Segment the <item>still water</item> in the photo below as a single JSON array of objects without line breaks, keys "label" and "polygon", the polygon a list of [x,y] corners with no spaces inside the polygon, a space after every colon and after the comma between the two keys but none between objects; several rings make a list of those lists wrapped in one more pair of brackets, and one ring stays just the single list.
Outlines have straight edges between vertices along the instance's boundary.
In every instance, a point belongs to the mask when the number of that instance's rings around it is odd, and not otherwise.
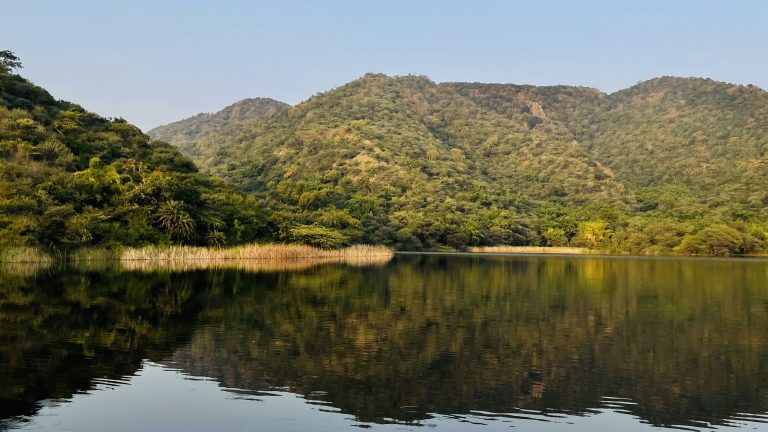
[{"label": "still water", "polygon": [[13,268],[0,270],[0,431],[302,431],[379,430],[500,431],[644,431],[670,428],[768,431],[768,261],[754,260],[518,256],[398,255],[390,262],[371,265],[324,264],[271,271],[247,269],[184,270],[99,268],[58,270]]}]

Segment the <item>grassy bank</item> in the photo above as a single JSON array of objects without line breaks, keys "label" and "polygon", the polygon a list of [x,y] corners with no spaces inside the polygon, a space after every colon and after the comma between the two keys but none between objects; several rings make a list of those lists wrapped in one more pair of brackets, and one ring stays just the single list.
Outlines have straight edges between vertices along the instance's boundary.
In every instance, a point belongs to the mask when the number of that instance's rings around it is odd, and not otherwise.
[{"label": "grassy bank", "polygon": [[572,247],[549,247],[527,246],[489,246],[487,247],[475,247],[469,248],[469,252],[482,253],[504,253],[527,254],[596,254],[600,252],[586,248]]},{"label": "grassy bank", "polygon": [[36,263],[49,264],[54,262],[55,260],[53,256],[40,249],[29,247],[20,247],[16,248],[4,249],[0,250],[0,262],[5,263]]},{"label": "grassy bank", "polygon": [[327,263],[342,263],[350,265],[359,265],[382,264],[390,260],[394,254],[391,249],[380,246],[358,245],[336,250],[323,249],[302,245],[266,244],[262,245],[247,245],[223,249],[215,249],[196,247],[151,247],[123,250],[119,261],[122,267],[131,270],[152,270],[159,269],[186,270],[220,268],[233,268],[252,271],[300,270]]},{"label": "grassy bank", "polygon": [[372,258],[381,258],[390,259],[393,255],[392,249],[381,246],[357,245],[339,249],[322,249],[305,245],[285,244],[251,244],[228,248],[212,248],[185,246],[151,246],[140,248],[94,249],[83,249],[56,256],[35,248],[16,248],[0,251],[0,262],[9,263],[52,263],[57,261],[76,262],[99,261],[119,261],[124,263],[139,261],[241,261],[250,260],[273,261],[341,259],[348,260],[364,260]]},{"label": "grassy bank", "polygon": [[119,259],[123,261],[144,260],[167,260],[176,261],[199,260],[280,260],[303,259],[343,258],[391,257],[393,253],[391,249],[381,246],[357,245],[339,249],[322,249],[303,245],[281,244],[253,244],[229,248],[211,249],[213,248],[183,246],[159,247],[154,246],[136,249],[125,249]]}]

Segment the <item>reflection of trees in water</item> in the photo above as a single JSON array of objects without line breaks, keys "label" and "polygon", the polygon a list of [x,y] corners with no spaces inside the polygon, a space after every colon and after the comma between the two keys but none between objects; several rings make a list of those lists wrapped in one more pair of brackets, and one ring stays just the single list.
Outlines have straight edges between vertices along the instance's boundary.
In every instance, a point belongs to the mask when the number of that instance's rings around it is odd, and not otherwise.
[{"label": "reflection of trees in water", "polygon": [[159,361],[175,350],[172,360],[191,373],[218,378],[224,386],[251,389],[288,386],[301,393],[328,392],[323,398],[364,420],[424,418],[426,412],[459,413],[472,409],[505,412],[520,408],[578,413],[601,406],[602,395],[631,398],[638,404],[627,409],[656,425],[704,420],[718,423],[738,412],[759,412],[768,410],[768,372],[762,366],[768,359],[768,273],[763,264],[730,261],[642,260],[587,258],[465,258],[432,256],[399,258],[385,267],[320,266],[303,271],[254,274],[229,270],[176,273],[96,272],[40,277],[34,287],[26,283],[7,284],[0,292],[0,333],[3,343],[0,381],[15,384],[1,389],[4,400],[27,401],[69,396],[76,390],[88,388],[94,376],[118,377],[135,371],[143,357]]},{"label": "reflection of trees in water", "polygon": [[[473,409],[503,412],[521,408],[579,413],[602,405],[601,396],[608,395],[630,398],[639,404],[627,409],[656,424],[685,423],[696,419],[717,423],[739,411],[756,412],[768,410],[768,393],[765,388],[768,373],[761,366],[767,356],[768,293],[764,289],[768,276],[761,265],[727,261],[639,260],[580,258],[467,259],[430,257],[402,259],[385,270],[369,269],[339,274],[332,270],[286,275],[263,286],[272,287],[264,299],[211,306],[204,315],[220,325],[196,331],[189,348],[177,351],[174,359],[192,372],[219,378],[225,386],[247,388],[288,385],[300,392],[326,391],[329,402],[366,420],[409,417],[401,406],[417,406],[421,417],[427,412],[457,413]],[[241,288],[239,298],[250,296]]]},{"label": "reflection of trees in water", "polygon": [[23,414],[33,414],[37,409],[36,402],[45,399],[70,398],[75,392],[91,388],[94,377],[118,378],[135,373],[144,358],[164,359],[190,332],[189,321],[184,320],[183,307],[189,309],[191,288],[197,284],[191,277],[175,278],[170,275],[152,275],[109,272],[56,274],[43,272],[0,273],[0,384],[0,418]]}]

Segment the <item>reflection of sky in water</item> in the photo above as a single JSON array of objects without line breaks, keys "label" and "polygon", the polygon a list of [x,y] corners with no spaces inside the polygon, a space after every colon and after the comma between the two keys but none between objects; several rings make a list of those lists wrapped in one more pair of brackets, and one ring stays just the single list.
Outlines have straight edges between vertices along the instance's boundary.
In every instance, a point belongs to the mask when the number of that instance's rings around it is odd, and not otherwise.
[{"label": "reflection of sky in water", "polygon": [[[639,422],[637,418],[621,412],[621,406],[629,401],[606,399],[607,404],[615,408],[595,410],[593,414],[581,417],[560,415],[546,416],[531,411],[506,414],[476,412],[471,415],[437,415],[430,419],[411,424],[363,424],[355,421],[354,417],[340,412],[333,407],[319,401],[309,401],[298,395],[286,392],[259,392],[225,391],[215,380],[192,377],[153,363],[146,363],[137,375],[122,383],[111,381],[97,383],[95,390],[74,396],[71,400],[58,403],[48,403],[29,421],[11,426],[11,430],[34,431],[114,432],[173,431],[196,432],[213,431],[337,431],[355,426],[375,430],[398,431],[436,429],[442,431],[462,431],[473,430],[490,431],[515,429],[529,431],[617,431],[626,432],[664,429]],[[746,419],[716,429],[742,428],[748,430],[768,431],[768,423],[752,422]],[[752,420],[767,421],[753,416]]]}]

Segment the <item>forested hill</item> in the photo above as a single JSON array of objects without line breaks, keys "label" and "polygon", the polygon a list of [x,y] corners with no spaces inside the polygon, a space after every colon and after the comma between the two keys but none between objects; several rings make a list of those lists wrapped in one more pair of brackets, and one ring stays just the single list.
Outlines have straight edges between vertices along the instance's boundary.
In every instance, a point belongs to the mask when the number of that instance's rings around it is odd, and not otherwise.
[{"label": "forested hill", "polygon": [[172,146],[162,141],[152,141],[136,127],[122,119],[106,119],[70,102],[57,100],[46,91],[12,72],[20,67],[18,59],[10,51],[0,51],[0,249],[19,246],[36,246],[58,251],[96,245],[103,246],[184,243],[220,245],[227,242],[250,241],[264,237],[263,216],[253,199],[199,173],[193,163]]},{"label": "forested hill", "polygon": [[186,154],[198,156],[200,153],[194,144],[196,140],[202,136],[230,127],[237,123],[267,117],[290,107],[288,104],[268,98],[252,98],[239,101],[215,113],[203,113],[166,125],[157,127],[146,133],[155,140],[171,141]]},{"label": "forested hill", "polygon": [[609,95],[590,88],[562,86],[541,87],[498,84],[460,83],[437,84],[421,76],[392,77],[372,73],[267,118],[220,127],[183,145],[201,169],[260,196],[270,214],[269,224],[279,233],[300,226],[335,230],[347,238],[414,249],[500,244],[579,245],[633,253],[733,254],[761,250],[765,248],[768,195],[765,148],[768,144],[768,93],[754,86],[740,86],[702,79],[658,78]]},{"label": "forested hill", "polygon": [[372,73],[292,107],[266,99],[245,100],[215,114],[198,116],[152,132],[170,138],[191,160],[165,141],[153,140],[125,120],[104,118],[72,103],[59,100],[14,72],[21,66],[12,52],[0,50],[0,246],[39,246],[58,251],[90,246],[166,244],[231,245],[257,241],[302,242],[329,248],[360,242],[383,244],[406,250],[462,249],[473,246],[506,245],[582,246],[620,253],[724,255],[766,251],[768,244],[768,93],[760,89],[700,79],[658,78],[609,95],[582,87],[462,83],[437,84],[422,76],[391,77]]}]

